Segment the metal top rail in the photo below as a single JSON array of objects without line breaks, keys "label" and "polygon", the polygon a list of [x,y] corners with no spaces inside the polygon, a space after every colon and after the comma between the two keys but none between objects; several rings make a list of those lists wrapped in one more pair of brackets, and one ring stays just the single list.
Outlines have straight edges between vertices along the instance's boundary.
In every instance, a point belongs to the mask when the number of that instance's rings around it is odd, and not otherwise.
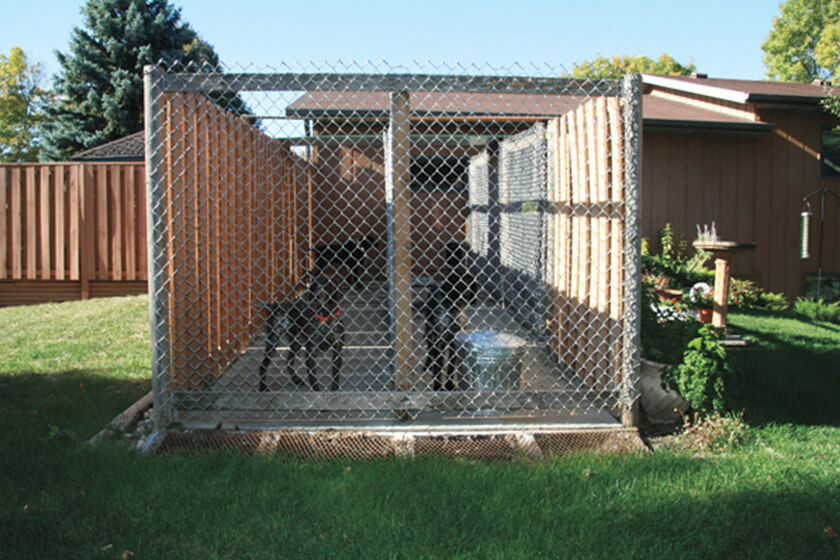
[{"label": "metal top rail", "polygon": [[343,91],[419,91],[430,90],[479,93],[510,93],[589,96],[594,95],[617,96],[623,94],[622,82],[618,80],[586,80],[556,77],[439,75],[431,74],[303,73],[196,73],[172,72],[147,66],[146,71],[160,70],[161,74],[160,88],[164,91],[209,91],[220,90],[243,91],[303,91],[320,90]]}]

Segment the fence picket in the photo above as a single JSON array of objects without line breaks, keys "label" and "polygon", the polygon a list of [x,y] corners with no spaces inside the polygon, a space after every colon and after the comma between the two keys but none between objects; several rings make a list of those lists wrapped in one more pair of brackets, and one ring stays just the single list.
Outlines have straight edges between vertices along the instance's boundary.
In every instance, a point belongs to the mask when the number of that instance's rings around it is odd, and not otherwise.
[{"label": "fence picket", "polygon": [[8,184],[7,171],[5,167],[0,167],[0,280],[5,279],[8,273],[8,232],[7,228],[8,224],[7,218]]},{"label": "fence picket", "polygon": [[52,246],[50,233],[52,220],[51,221],[50,178],[50,166],[43,166],[39,168],[38,181],[39,200],[38,209],[39,232],[40,274],[39,278],[45,280],[51,279],[51,268],[52,260],[51,258]]},{"label": "fence picket", "polygon": [[56,165],[53,169],[52,176],[52,204],[54,205],[53,212],[54,217],[53,242],[55,258],[54,263],[56,280],[64,280],[66,273],[65,267],[66,263],[66,233],[65,229],[66,223],[65,218],[66,204],[65,206],[66,195],[65,190],[67,166]]}]

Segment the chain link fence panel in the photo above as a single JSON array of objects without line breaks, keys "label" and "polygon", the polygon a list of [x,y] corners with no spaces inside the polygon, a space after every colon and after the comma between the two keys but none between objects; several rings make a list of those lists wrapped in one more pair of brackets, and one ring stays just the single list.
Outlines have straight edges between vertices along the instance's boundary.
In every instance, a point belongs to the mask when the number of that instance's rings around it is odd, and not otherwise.
[{"label": "chain link fence panel", "polygon": [[273,72],[146,69],[146,125],[155,412],[158,426],[234,423],[240,426],[340,425],[350,422],[545,422],[602,411],[622,413],[635,402],[638,361],[638,182],[640,83],[559,79],[553,69],[532,66],[509,73],[488,68],[376,68],[366,64],[324,68],[289,66]]}]

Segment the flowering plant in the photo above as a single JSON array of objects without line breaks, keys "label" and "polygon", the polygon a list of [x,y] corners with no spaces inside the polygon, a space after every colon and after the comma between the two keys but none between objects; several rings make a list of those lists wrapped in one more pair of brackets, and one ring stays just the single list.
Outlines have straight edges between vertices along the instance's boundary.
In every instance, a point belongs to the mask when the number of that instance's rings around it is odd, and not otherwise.
[{"label": "flowering plant", "polygon": [[708,284],[704,282],[698,282],[692,286],[689,292],[689,297],[692,303],[701,308],[712,308],[714,304],[714,293],[712,287]]}]

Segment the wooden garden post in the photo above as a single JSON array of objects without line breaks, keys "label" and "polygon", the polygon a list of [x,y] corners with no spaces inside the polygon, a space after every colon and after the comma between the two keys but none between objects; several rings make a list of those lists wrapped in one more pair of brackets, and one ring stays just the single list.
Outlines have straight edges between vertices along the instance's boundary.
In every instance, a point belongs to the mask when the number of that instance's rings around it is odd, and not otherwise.
[{"label": "wooden garden post", "polygon": [[395,353],[395,368],[396,386],[398,390],[409,390],[411,386],[411,374],[413,367],[412,327],[411,248],[410,136],[409,105],[410,96],[407,91],[391,93],[390,133],[390,155],[391,165],[390,184],[386,190],[386,204],[389,208],[390,222],[389,232],[392,237],[389,242],[393,249],[389,265],[391,269],[391,299]]}]

